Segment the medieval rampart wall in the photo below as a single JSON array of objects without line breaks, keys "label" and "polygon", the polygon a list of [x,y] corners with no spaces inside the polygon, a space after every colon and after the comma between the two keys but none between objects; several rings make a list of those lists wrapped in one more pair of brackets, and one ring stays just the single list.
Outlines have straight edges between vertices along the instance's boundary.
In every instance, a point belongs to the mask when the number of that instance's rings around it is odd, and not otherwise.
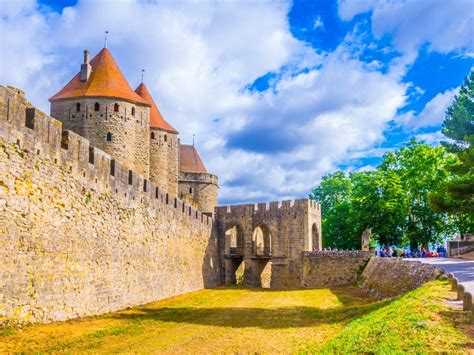
[{"label": "medieval rampart wall", "polygon": [[361,274],[367,264],[373,253],[369,251],[327,251],[329,252],[303,253],[302,258],[302,266],[301,287],[306,288],[321,288],[346,286],[355,284],[358,278]]},{"label": "medieval rampart wall", "polygon": [[61,123],[32,108],[28,109],[29,104],[12,90],[0,86],[0,265],[0,321],[45,322],[108,312],[219,284],[219,261],[217,255],[217,239],[212,236],[213,220],[182,200],[172,197],[136,173],[127,169],[104,152],[89,145],[89,141],[70,131],[62,131]]}]

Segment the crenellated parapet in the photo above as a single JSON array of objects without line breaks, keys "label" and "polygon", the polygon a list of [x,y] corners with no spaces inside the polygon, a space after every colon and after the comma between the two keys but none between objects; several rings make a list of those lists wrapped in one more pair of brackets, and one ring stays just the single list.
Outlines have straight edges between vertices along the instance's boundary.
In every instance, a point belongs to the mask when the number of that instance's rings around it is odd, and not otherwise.
[{"label": "crenellated parapet", "polygon": [[252,204],[235,205],[221,206],[217,208],[217,215],[222,216],[237,215],[235,216],[244,215],[266,214],[268,215],[279,214],[286,212],[292,212],[301,213],[299,212],[321,213],[321,205],[309,199],[300,199],[298,200],[286,200]]},{"label": "crenellated parapet", "polygon": [[224,206],[216,208],[216,218],[218,235],[220,242],[221,262],[225,267],[225,281],[232,284],[236,278],[235,274],[242,262],[246,265],[242,283],[248,286],[257,286],[277,288],[298,287],[300,282],[301,253],[321,249],[321,206],[310,199],[301,199],[252,204]]},{"label": "crenellated parapet", "polygon": [[77,181],[91,189],[100,193],[110,193],[121,203],[131,207],[139,203],[147,203],[152,207],[160,211],[169,210],[182,215],[178,217],[192,218],[197,223],[212,226],[213,220],[188,202],[162,189],[134,171],[129,169],[105,152],[91,145],[90,141],[69,130],[64,130],[60,121],[50,117],[41,111],[33,107],[16,89],[0,86],[0,135],[4,141],[15,144],[21,149],[38,155],[52,161],[61,168],[69,172]]}]

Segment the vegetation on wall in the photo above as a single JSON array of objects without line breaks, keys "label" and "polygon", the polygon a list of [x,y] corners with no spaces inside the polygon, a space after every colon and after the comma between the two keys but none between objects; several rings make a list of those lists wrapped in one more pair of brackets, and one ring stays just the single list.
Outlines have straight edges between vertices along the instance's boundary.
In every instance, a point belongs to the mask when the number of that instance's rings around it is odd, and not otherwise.
[{"label": "vegetation on wall", "polygon": [[450,141],[436,147],[412,139],[398,151],[385,154],[381,163],[374,171],[354,172],[347,174],[341,171],[324,176],[319,186],[312,191],[310,198],[322,204],[323,230],[323,246],[347,249],[360,249],[360,236],[365,229],[371,228],[375,238],[381,245],[409,245],[415,248],[439,242],[446,236],[452,236],[458,233],[462,235],[474,230],[474,107],[474,71],[463,86],[446,113],[443,132]]}]

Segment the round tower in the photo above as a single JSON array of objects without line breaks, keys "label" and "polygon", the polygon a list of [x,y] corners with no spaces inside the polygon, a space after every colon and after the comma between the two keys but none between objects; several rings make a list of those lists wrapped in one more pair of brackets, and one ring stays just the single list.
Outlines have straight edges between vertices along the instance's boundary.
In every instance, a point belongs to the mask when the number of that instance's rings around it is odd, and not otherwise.
[{"label": "round tower", "polygon": [[150,105],[141,97],[133,91],[123,75],[108,49],[104,48],[89,62],[89,51],[84,51],[84,62],[81,66],[81,71],[75,75],[67,85],[50,99],[51,105],[51,116],[63,122],[63,127],[76,133],[89,140],[92,145],[106,152],[119,162],[147,178],[149,174],[149,143]]},{"label": "round tower", "polygon": [[135,91],[146,102],[151,105],[150,112],[150,180],[172,195],[178,196],[179,152],[179,142],[178,131],[173,127],[163,118],[145,84],[142,82]]},{"label": "round tower", "polygon": [[195,203],[198,209],[202,212],[213,216],[216,206],[217,208],[218,186],[218,179],[216,175],[208,173],[194,145],[180,145],[180,163],[179,186],[179,195],[184,198],[190,200]]}]

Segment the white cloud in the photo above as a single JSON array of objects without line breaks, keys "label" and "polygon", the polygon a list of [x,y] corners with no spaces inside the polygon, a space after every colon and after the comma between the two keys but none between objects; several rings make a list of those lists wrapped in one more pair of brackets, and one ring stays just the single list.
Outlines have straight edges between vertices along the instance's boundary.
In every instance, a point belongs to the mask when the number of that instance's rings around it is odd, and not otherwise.
[{"label": "white cloud", "polygon": [[[197,137],[197,145],[209,170],[220,175],[220,201],[262,201],[306,196],[322,175],[335,169],[339,162],[366,151],[383,140],[383,131],[405,102],[407,86],[399,83],[399,76],[382,74],[376,62],[367,64],[355,59],[343,44],[333,53],[317,54],[305,44],[292,36],[288,23],[289,4],[284,2],[205,2],[175,3],[167,1],[145,2],[136,0],[106,1],[80,0],[76,6],[65,8],[60,15],[41,8],[31,1],[2,7],[0,15],[0,50],[3,60],[0,67],[0,82],[24,88],[31,102],[49,111],[47,98],[61,88],[79,69],[84,47],[95,53],[102,47],[104,30],[109,29],[109,48],[133,87],[138,84],[142,68],[146,68],[146,82],[166,119],[180,131],[183,143],[190,142],[193,132]],[[256,79],[269,72],[280,72],[285,68],[273,89],[262,93],[243,90]],[[318,68],[302,71],[305,67]]]},{"label": "white cloud", "polygon": [[439,145],[441,141],[449,141],[446,136],[445,137],[441,131],[434,131],[436,132],[423,133],[416,135],[415,138],[420,141],[423,141],[428,144],[433,145]]},{"label": "white cloud", "polygon": [[442,123],[445,117],[445,113],[447,109],[453,101],[454,97],[458,92],[460,88],[454,88],[456,89],[447,90],[443,93],[439,93],[428,102],[420,113],[410,111],[397,117],[395,121],[407,130],[417,130],[424,127],[431,127],[436,126]]},{"label": "white cloud", "polygon": [[404,61],[409,62],[415,60],[419,47],[427,43],[430,50],[445,53],[453,51],[458,51],[466,55],[474,53],[474,2],[470,0],[386,0],[382,1],[376,0],[339,0],[338,13],[343,20],[350,21],[356,14],[372,11],[372,29],[374,34],[379,37],[386,35],[392,35],[395,48],[405,54]]}]

